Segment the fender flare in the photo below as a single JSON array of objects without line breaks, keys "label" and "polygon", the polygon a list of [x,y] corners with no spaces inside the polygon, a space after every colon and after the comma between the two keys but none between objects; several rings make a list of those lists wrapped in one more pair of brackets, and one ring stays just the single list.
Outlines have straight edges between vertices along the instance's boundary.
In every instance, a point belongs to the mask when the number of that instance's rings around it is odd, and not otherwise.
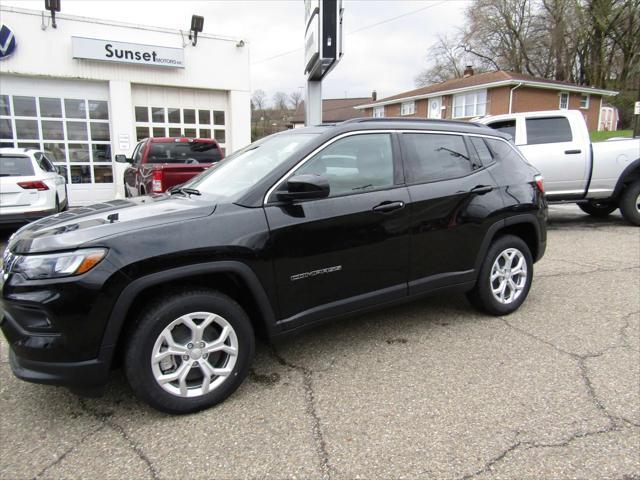
[{"label": "fender flare", "polygon": [[630,163],[623,171],[620,175],[618,179],[614,190],[612,194],[612,198],[618,198],[622,191],[626,177],[633,173],[636,169],[640,177],[640,157]]},{"label": "fender flare", "polygon": [[211,273],[229,273],[237,275],[245,282],[254,298],[262,316],[269,336],[275,334],[275,315],[271,304],[262,285],[251,268],[243,263],[235,261],[221,261],[209,263],[202,263],[178,267],[140,277],[128,284],[120,294],[110,315],[104,333],[100,351],[101,355],[110,356],[102,360],[110,362],[123,327],[128,312],[135,300],[142,291],[150,287],[171,281],[193,276]]},{"label": "fender flare", "polygon": [[536,233],[536,240],[538,244],[538,249],[534,262],[538,261],[544,254],[546,247],[546,242],[542,240],[538,218],[532,212],[527,214],[522,214],[506,218],[495,223],[489,227],[480,247],[478,255],[475,262],[474,268],[477,274],[480,269],[490,245],[498,232],[504,228],[515,225],[522,224],[527,224],[532,225]]}]

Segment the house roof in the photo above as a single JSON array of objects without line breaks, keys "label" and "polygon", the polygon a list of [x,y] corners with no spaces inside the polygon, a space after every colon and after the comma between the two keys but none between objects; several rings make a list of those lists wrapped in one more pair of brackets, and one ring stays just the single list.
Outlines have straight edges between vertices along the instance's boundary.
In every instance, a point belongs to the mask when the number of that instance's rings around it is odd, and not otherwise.
[{"label": "house roof", "polygon": [[[371,97],[358,97],[356,98],[328,99],[323,99],[323,112],[322,121],[328,123],[339,122],[354,118],[360,117],[362,114],[353,108],[371,100]],[[295,113],[291,118],[291,123],[304,123],[305,119],[305,110],[304,101],[299,104]]]},{"label": "house roof", "polygon": [[570,91],[611,96],[618,95],[616,91],[587,87],[565,82],[540,78],[518,73],[503,71],[493,71],[474,75],[467,77],[454,79],[408,91],[381,99],[375,102],[359,105],[353,108],[362,109],[396,103],[400,101],[426,98],[472,90],[481,87],[494,87],[514,85],[520,84],[533,87],[565,91]]}]

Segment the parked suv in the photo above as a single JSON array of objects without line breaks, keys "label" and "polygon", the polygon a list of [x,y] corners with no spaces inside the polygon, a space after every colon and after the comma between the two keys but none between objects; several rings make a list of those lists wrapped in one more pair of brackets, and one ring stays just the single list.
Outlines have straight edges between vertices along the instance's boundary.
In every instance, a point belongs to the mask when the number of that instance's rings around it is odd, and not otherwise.
[{"label": "parked suv", "polygon": [[526,298],[532,281],[533,265],[545,252],[547,211],[541,178],[499,131],[463,122],[389,119],[358,119],[331,126],[320,126],[279,133],[253,143],[169,194],[108,202],[56,215],[26,226],[11,237],[4,259],[2,329],[11,346],[10,360],[14,375],[27,381],[66,385],[78,391],[105,386],[111,368],[121,363],[132,390],[151,405],[163,411],[181,413],[204,409],[227,398],[247,376],[254,352],[254,331],[274,340],[311,325],[428,294],[465,291],[472,304],[492,315],[506,315],[517,309]]},{"label": "parked suv", "polygon": [[60,175],[49,152],[39,150],[31,148],[0,148],[0,224],[17,224],[26,223],[67,209],[68,202],[65,176]]}]

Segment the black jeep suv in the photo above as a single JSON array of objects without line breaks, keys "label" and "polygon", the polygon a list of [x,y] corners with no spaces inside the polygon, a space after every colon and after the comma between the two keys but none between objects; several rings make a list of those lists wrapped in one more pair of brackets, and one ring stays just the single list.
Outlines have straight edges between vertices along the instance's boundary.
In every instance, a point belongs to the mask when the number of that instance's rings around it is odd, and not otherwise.
[{"label": "black jeep suv", "polygon": [[10,361],[14,374],[23,380],[68,386],[77,391],[99,390],[106,385],[111,367],[122,364],[133,391],[157,409],[177,413],[190,412],[216,404],[230,395],[247,376],[254,351],[254,331],[273,339],[323,321],[428,294],[465,291],[471,303],[491,315],[510,314],[522,304],[530,289],[534,262],[542,257],[546,244],[546,206],[541,178],[500,131],[464,122],[388,119],[357,119],[338,124],[299,129],[276,134],[249,145],[186,184],[163,195],[108,202],[61,213],[27,225],[12,236],[4,256],[1,329],[10,343]]}]

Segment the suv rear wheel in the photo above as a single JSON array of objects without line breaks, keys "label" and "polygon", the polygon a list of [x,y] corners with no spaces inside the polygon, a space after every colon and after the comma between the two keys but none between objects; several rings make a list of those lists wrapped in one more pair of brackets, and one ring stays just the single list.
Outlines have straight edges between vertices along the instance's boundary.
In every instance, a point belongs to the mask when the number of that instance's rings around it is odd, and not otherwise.
[{"label": "suv rear wheel", "polygon": [[254,352],[254,332],[248,317],[239,304],[229,297],[213,290],[199,289],[185,291],[166,298],[147,309],[140,315],[130,336],[126,349],[124,367],[126,377],[134,392],[142,399],[157,409],[171,413],[188,413],[207,408],[224,400],[234,392],[247,375]]},{"label": "suv rear wheel", "polygon": [[527,297],[531,284],[533,273],[533,263],[531,253],[528,246],[521,238],[511,235],[505,235],[494,241],[490,247],[480,269],[476,285],[467,295],[470,303],[480,310],[493,315],[505,315],[517,310]]}]

